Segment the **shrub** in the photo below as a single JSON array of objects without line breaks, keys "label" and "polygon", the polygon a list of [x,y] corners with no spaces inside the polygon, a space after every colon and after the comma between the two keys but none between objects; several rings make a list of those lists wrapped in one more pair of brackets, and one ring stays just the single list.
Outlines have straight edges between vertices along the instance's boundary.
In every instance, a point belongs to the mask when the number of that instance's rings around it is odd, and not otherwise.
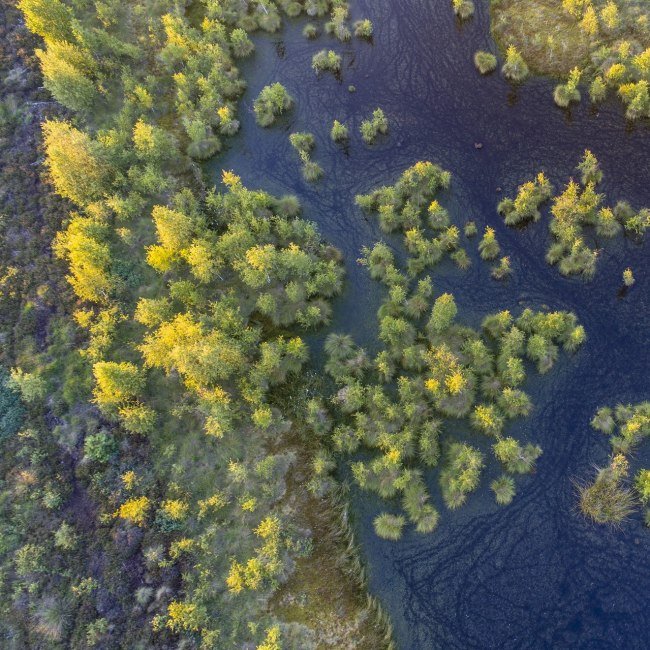
[{"label": "shrub", "polygon": [[510,476],[503,475],[492,482],[490,486],[495,495],[495,499],[498,505],[509,505],[513,500],[515,493],[515,485],[514,481]]},{"label": "shrub", "polygon": [[485,75],[494,71],[497,66],[497,57],[491,53],[484,51],[477,51],[474,56],[474,64],[481,74]]},{"label": "shrub", "polygon": [[396,541],[400,539],[402,535],[402,531],[405,524],[405,518],[400,515],[394,515],[387,513],[383,513],[374,518],[374,526],[376,534],[380,537],[387,540]]},{"label": "shrub", "polygon": [[597,523],[607,523],[618,524],[627,519],[634,509],[635,503],[634,496],[630,490],[624,487],[622,481],[627,475],[628,467],[626,459],[619,455],[613,457],[609,466],[597,469],[596,478],[592,484],[583,485],[579,487],[580,505],[583,514]]}]

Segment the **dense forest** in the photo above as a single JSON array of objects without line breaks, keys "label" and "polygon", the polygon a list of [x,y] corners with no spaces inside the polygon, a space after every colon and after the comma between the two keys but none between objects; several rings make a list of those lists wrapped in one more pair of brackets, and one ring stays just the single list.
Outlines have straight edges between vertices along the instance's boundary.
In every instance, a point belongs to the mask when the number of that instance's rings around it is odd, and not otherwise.
[{"label": "dense forest", "polygon": [[[279,80],[271,80],[244,103],[248,82],[238,67],[255,64],[256,39],[303,17],[302,41],[320,40],[307,74],[341,84],[346,42],[375,47],[375,26],[344,0],[1,0],[0,51],[0,445],[0,646],[10,648],[390,649],[395,647],[390,619],[370,589],[350,506],[350,489],[382,501],[371,523],[379,543],[396,542],[412,532],[435,535],[444,514],[465,505],[492,463],[491,502],[504,507],[515,502],[519,481],[535,472],[543,447],[512,427],[536,408],[526,386],[556,366],[570,367],[588,345],[589,333],[571,308],[550,307],[526,296],[518,311],[502,308],[483,313],[479,325],[469,325],[452,292],[437,287],[438,266],[468,274],[476,259],[500,289],[516,274],[501,232],[454,209],[456,171],[417,158],[348,205],[381,235],[359,252],[358,267],[381,287],[372,345],[364,347],[336,321],[336,300],[346,292],[346,261],[294,195],[278,195],[243,181],[236,169],[223,169],[216,180],[203,163],[221,160],[242,128],[242,110],[251,111],[259,139],[281,130],[292,149],[291,170],[316,191],[331,180],[320,154],[329,145],[342,157],[353,148],[400,147],[393,133],[400,120],[377,103],[357,120],[328,118],[327,143],[288,122],[298,100]],[[537,73],[557,76],[554,102],[564,110],[581,100],[581,83],[595,104],[613,92],[624,104],[628,121],[650,117],[650,25],[642,2],[591,0],[491,0],[490,6],[495,52],[476,50],[472,61],[484,78],[497,70],[514,85]],[[541,171],[495,205],[494,220],[519,230],[547,216],[550,241],[545,260],[565,276],[593,279],[600,253],[616,236],[640,245],[650,224],[650,209],[606,196],[599,160],[588,148],[562,190]],[[648,402],[599,408],[590,424],[610,437],[609,464],[576,481],[574,501],[592,522],[621,524],[641,506],[650,527],[650,470],[629,471],[630,457],[650,431]],[[477,11],[473,0],[451,1],[460,26]],[[625,263],[619,271],[626,291],[635,283],[635,269]],[[313,353],[322,340],[324,359]]]}]

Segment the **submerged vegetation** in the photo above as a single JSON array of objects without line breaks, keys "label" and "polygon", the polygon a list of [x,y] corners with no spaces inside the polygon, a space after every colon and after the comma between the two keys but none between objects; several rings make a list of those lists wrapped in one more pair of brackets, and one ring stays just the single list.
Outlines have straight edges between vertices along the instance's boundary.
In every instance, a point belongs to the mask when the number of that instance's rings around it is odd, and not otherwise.
[{"label": "submerged vegetation", "polygon": [[[440,464],[439,483],[444,502],[450,510],[461,506],[478,486],[486,460],[482,452],[458,434],[452,420],[462,420],[464,429],[492,440],[492,453],[509,476],[531,472],[542,449],[531,443],[522,444],[506,433],[508,420],[528,415],[533,405],[521,387],[526,379],[525,359],[534,363],[541,374],[550,370],[558,358],[559,346],[572,353],[585,341],[584,330],[569,312],[537,312],[526,308],[517,319],[506,311],[484,317],[481,332],[458,323],[458,309],[451,293],[435,294],[430,275],[420,276],[458,248],[458,229],[435,197],[439,191],[449,187],[450,174],[431,162],[418,162],[402,174],[396,184],[356,198],[358,206],[378,216],[383,231],[402,230],[408,255],[406,273],[398,267],[393,252],[383,242],[363,251],[361,261],[372,277],[385,285],[387,295],[377,314],[381,349],[373,358],[346,334],[330,334],[324,344],[328,359],[325,369],[337,385],[331,400],[336,413],[331,414],[322,400],[311,402],[309,420],[316,434],[330,433],[335,452],[352,455],[363,448],[374,453],[369,459],[355,460],[350,467],[357,485],[395,503],[399,498],[405,515],[382,513],[375,519],[376,534],[387,539],[399,539],[407,519],[421,534],[433,531],[440,516],[430,500],[424,472]],[[514,482],[507,476],[493,487],[498,503],[505,504],[514,498]],[[425,222],[436,237],[429,239]],[[494,245],[489,242],[490,255],[494,254]]]},{"label": "submerged vegetation", "polygon": [[[578,486],[580,505],[583,514],[597,523],[620,524],[634,512],[638,503],[647,506],[650,500],[650,471],[641,468],[637,473],[632,486],[628,485],[629,467],[628,457],[650,434],[650,402],[644,402],[634,405],[619,405],[614,409],[603,407],[598,409],[591,423],[593,428],[609,436],[612,449],[612,455],[609,465],[602,468],[596,468],[596,477],[592,483],[585,483]],[[650,526],[650,509],[646,509],[645,522]]]},{"label": "submerged vegetation", "polygon": [[612,208],[604,205],[605,195],[597,193],[596,188],[603,176],[597,159],[591,151],[587,150],[577,168],[580,173],[579,183],[571,179],[561,194],[553,196],[553,188],[543,173],[538,174],[536,180],[527,182],[520,186],[514,199],[506,198],[500,202],[497,209],[507,225],[514,226],[529,220],[537,221],[541,218],[540,205],[552,198],[550,228],[553,240],[546,256],[548,263],[557,265],[562,275],[580,275],[588,280],[595,275],[598,255],[598,249],[590,247],[587,242],[590,230],[602,246],[603,240],[612,238],[622,232],[635,239],[641,238],[650,226],[650,209],[644,208],[636,212],[626,201],[620,201]]},{"label": "submerged vegetation", "polygon": [[577,84],[580,80],[588,86],[590,99],[594,102],[603,101],[608,93],[616,94],[626,106],[626,117],[631,120],[650,116],[650,13],[645,2],[637,0],[491,0],[492,33],[503,49],[517,48],[535,72],[560,77],[567,80],[556,87],[554,97],[557,104],[564,107],[582,98]]}]

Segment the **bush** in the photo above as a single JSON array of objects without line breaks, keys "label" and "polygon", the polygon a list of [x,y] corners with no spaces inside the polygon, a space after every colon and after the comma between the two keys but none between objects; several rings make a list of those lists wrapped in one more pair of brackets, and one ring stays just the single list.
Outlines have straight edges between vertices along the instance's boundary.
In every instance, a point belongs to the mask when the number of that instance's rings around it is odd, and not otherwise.
[{"label": "bush", "polygon": [[103,464],[107,463],[116,453],[118,448],[117,442],[112,435],[100,431],[99,433],[87,436],[84,442],[84,455],[91,461]]},{"label": "bush", "polygon": [[374,526],[376,534],[383,539],[394,541],[401,539],[402,531],[405,524],[405,518],[400,515],[394,515],[387,513],[383,513],[374,518]]},{"label": "bush", "polygon": [[479,72],[484,75],[493,72],[497,66],[497,58],[491,53],[484,51],[477,51],[474,56],[474,63]]}]

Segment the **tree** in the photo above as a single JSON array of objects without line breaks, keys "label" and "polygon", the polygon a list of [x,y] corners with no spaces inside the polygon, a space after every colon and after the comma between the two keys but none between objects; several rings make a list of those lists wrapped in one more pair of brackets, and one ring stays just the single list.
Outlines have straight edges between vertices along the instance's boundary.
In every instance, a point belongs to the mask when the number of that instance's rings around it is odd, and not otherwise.
[{"label": "tree", "polygon": [[110,409],[131,400],[141,393],[144,387],[145,379],[142,370],[132,363],[126,362],[121,363],[105,361],[101,361],[94,364],[93,369],[96,385],[94,392],[96,402],[103,408]]},{"label": "tree", "polygon": [[72,13],[66,5],[59,0],[19,0],[18,7],[25,15],[25,21],[29,30],[39,35],[45,40],[65,42],[73,42]]},{"label": "tree", "polygon": [[36,373],[27,373],[19,368],[13,368],[10,372],[10,377],[7,381],[7,385],[11,388],[20,392],[22,398],[25,402],[29,403],[43,399],[46,395],[47,385],[44,379]]},{"label": "tree", "polygon": [[340,72],[341,66],[341,56],[330,50],[329,51],[324,49],[315,54],[312,59],[312,68],[317,72],[329,71],[336,74]]},{"label": "tree", "polygon": [[459,507],[466,501],[468,493],[474,490],[478,485],[482,468],[484,464],[481,452],[466,444],[456,443],[451,444],[446,455],[446,463],[440,475],[440,483],[444,500],[448,508],[453,509]]},{"label": "tree", "polygon": [[504,466],[506,470],[511,473],[526,473],[531,472],[534,468],[535,462],[542,452],[541,447],[530,444],[523,446],[511,437],[507,437],[500,440],[492,446],[496,457]]},{"label": "tree", "polygon": [[74,110],[87,112],[97,107],[100,96],[95,83],[91,77],[95,71],[96,66],[90,53],[71,43],[64,41],[55,41],[49,43],[46,50],[36,50],[36,54],[39,58],[46,88],[51,92],[55,99],[68,108]]},{"label": "tree", "polygon": [[623,273],[623,281],[625,285],[625,286],[630,287],[635,283],[635,279],[632,271],[631,268],[626,268]]},{"label": "tree", "polygon": [[123,503],[114,514],[114,516],[124,519],[140,527],[144,526],[152,504],[147,496],[132,498]]},{"label": "tree", "polygon": [[507,49],[506,54],[506,60],[502,68],[502,72],[506,78],[515,82],[519,82],[524,80],[528,76],[529,72],[528,67],[522,56],[514,45],[510,45]]},{"label": "tree", "polygon": [[87,436],[84,441],[84,456],[93,462],[103,464],[108,462],[115,454],[118,448],[117,443],[113,436],[103,431]]},{"label": "tree", "polygon": [[515,494],[515,484],[513,479],[507,475],[503,475],[492,482],[490,486],[495,495],[495,498],[498,505],[507,505],[511,503]]},{"label": "tree", "polygon": [[599,25],[596,11],[593,6],[589,5],[585,10],[580,25],[583,31],[589,36],[594,37],[598,34],[599,29]]},{"label": "tree", "polygon": [[65,122],[54,120],[47,120],[43,125],[44,142],[47,155],[47,165],[58,193],[81,206],[85,205],[101,197],[102,193],[107,189],[108,169],[105,163],[101,160],[98,147],[89,136]]},{"label": "tree", "polygon": [[598,160],[592,152],[589,149],[585,150],[583,158],[579,164],[578,167],[581,173],[581,181],[584,186],[586,186],[590,183],[595,184],[599,183],[603,179],[603,174],[600,168]]},{"label": "tree", "polygon": [[581,96],[578,86],[582,72],[576,67],[574,67],[569,74],[569,78],[566,84],[557,85],[554,92],[554,100],[557,105],[564,108],[568,107],[571,102],[580,102]]},{"label": "tree", "polygon": [[388,120],[381,108],[377,108],[373,113],[371,118],[362,121],[360,129],[363,140],[367,144],[373,144],[379,134],[387,135],[389,126],[388,124]]},{"label": "tree", "polygon": [[334,121],[331,131],[331,139],[335,142],[339,143],[347,141],[349,138],[349,128],[337,120]]},{"label": "tree", "polygon": [[633,493],[623,485],[623,479],[628,475],[628,463],[623,455],[615,455],[608,466],[597,469],[595,481],[590,484],[584,484],[579,487],[580,505],[583,514],[597,523],[611,523],[616,524],[625,520],[634,510],[635,501]]},{"label": "tree", "polygon": [[432,313],[427,327],[434,333],[438,334],[449,328],[457,313],[457,309],[453,295],[446,293],[437,298],[432,309]]},{"label": "tree", "polygon": [[609,1],[601,11],[601,19],[606,28],[611,31],[616,29],[619,25],[620,19],[618,8],[615,2]]},{"label": "tree", "polygon": [[260,126],[265,127],[271,126],[280,115],[292,108],[294,101],[282,84],[278,83],[274,83],[263,88],[255,101],[253,106],[257,121]]},{"label": "tree", "polygon": [[495,232],[493,228],[487,226],[478,247],[482,260],[493,260],[499,255],[500,247],[496,238]]},{"label": "tree", "polygon": [[112,272],[112,265],[113,259],[110,245],[108,241],[108,230],[106,226],[89,218],[85,218],[73,213],[66,229],[57,233],[53,248],[57,257],[68,261],[70,274],[67,278],[79,298],[93,302],[106,303],[117,287],[117,281]]},{"label": "tree", "polygon": [[475,9],[474,4],[472,0],[452,0],[452,5],[455,13],[461,20],[465,20],[469,18],[473,15]]}]

